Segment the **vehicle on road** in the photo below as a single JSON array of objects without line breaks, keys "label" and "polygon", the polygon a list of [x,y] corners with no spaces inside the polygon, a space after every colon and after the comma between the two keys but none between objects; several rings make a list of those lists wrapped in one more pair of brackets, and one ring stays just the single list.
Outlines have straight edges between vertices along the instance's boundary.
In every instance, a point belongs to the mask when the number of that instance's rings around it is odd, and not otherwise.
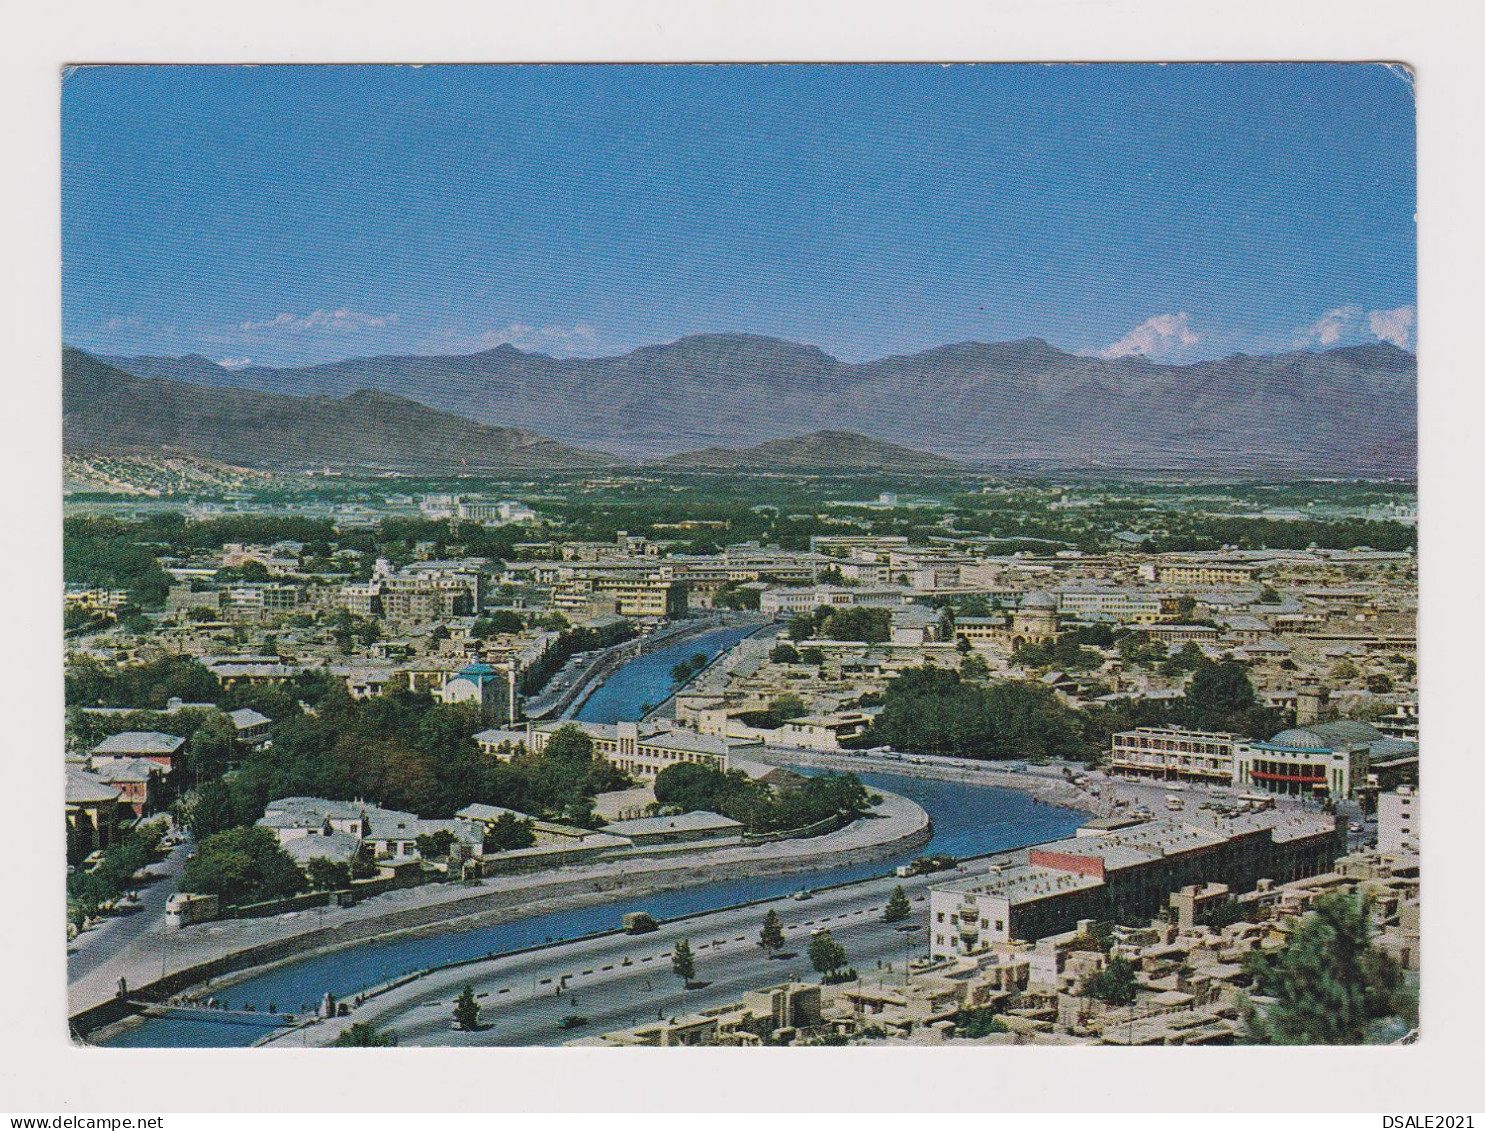
[{"label": "vehicle on road", "polygon": [[812,899],[812,893],[806,888],[794,892],[791,898],[798,901],[807,900]]},{"label": "vehicle on road", "polygon": [[572,1030],[586,1025],[589,1021],[586,1017],[579,1015],[565,1015],[558,1023],[558,1028],[564,1030]]}]

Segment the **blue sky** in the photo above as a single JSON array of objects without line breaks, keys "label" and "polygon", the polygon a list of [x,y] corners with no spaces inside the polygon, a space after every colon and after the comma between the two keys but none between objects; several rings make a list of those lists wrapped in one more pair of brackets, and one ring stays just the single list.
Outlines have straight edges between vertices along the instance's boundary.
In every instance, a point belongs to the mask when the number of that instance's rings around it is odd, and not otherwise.
[{"label": "blue sky", "polygon": [[556,354],[606,354],[699,332],[744,331],[807,342],[852,361],[960,342],[1040,336],[1063,349],[1175,360],[1386,340],[1413,346],[1415,289],[1413,90],[1404,76],[1380,65],[1237,65],[668,67],[109,67],[74,70],[63,82],[63,310],[66,341],[101,353],[200,353],[229,364],[301,364],[369,354],[468,352],[504,343]]}]

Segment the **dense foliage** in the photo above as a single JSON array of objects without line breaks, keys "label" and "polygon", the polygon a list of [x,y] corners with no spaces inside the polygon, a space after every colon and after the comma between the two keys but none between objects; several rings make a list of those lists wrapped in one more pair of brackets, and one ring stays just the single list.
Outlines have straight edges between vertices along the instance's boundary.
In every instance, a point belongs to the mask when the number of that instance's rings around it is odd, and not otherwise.
[{"label": "dense foliage", "polygon": [[1244,1038],[1252,1044],[1361,1044],[1380,1039],[1386,1022],[1406,1030],[1417,1025],[1416,999],[1404,986],[1401,970],[1393,960],[1374,946],[1369,902],[1347,894],[1333,893],[1321,896],[1291,934],[1285,947],[1276,953],[1254,951],[1245,957],[1245,966],[1253,976],[1256,993],[1276,999],[1264,1009],[1250,1008],[1245,1017]]},{"label": "dense foliage", "polygon": [[216,833],[202,840],[183,871],[180,886],[182,891],[217,895],[224,905],[243,906],[291,896],[306,890],[306,878],[294,861],[281,847],[272,830],[256,827],[242,827]]},{"label": "dense foliage", "polygon": [[740,771],[725,772],[696,763],[678,763],[663,770],[656,778],[654,789],[658,804],[682,811],[704,810],[720,813],[744,824],[746,831],[758,833],[799,829],[834,816],[847,819],[860,815],[873,804],[872,797],[855,775],[829,773],[807,778],[797,784],[776,789],[750,779]]},{"label": "dense foliage", "polygon": [[967,681],[956,671],[927,665],[908,669],[888,684],[883,706],[867,735],[860,740],[862,745],[888,745],[903,751],[992,760],[1038,758],[1090,760],[1100,752],[1086,741],[1078,714],[1060,702],[1049,688],[1037,683],[1012,681],[985,686]]},{"label": "dense foliage", "polygon": [[[116,898],[132,887],[134,874],[154,860],[165,831],[164,822],[153,822],[131,828],[122,838],[103,850],[102,858],[90,872],[77,871],[69,875],[67,881],[68,916],[80,928],[86,920],[96,916],[101,905]],[[82,848],[81,837],[69,827],[69,862],[75,866],[90,853]]]}]

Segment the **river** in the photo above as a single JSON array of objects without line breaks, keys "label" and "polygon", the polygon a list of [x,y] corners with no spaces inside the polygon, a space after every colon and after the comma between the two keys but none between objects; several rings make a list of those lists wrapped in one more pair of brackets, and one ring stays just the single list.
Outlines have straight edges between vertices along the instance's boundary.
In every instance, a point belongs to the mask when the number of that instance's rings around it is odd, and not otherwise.
[{"label": "river", "polygon": [[[786,894],[803,887],[817,887],[881,875],[907,860],[931,852],[963,857],[996,852],[1070,835],[1087,815],[1041,803],[1023,793],[1006,789],[883,774],[862,774],[863,783],[911,798],[931,815],[934,833],[929,843],[895,857],[855,865],[715,883],[644,897],[644,908],[661,919]],[[295,960],[232,985],[215,994],[230,1007],[298,1012],[316,1003],[327,990],[342,999],[399,975],[457,959],[494,953],[615,928],[623,911],[634,910],[632,895],[614,901],[485,927],[360,943],[331,953]],[[746,627],[723,630],[638,658],[617,671],[587,702],[578,716],[591,722],[638,718],[642,704],[660,702],[671,690],[670,669],[699,651],[711,657],[754,630]],[[210,1020],[149,1019],[121,1030],[102,1044],[123,1047],[231,1047],[248,1045],[264,1033],[262,1029]]]}]

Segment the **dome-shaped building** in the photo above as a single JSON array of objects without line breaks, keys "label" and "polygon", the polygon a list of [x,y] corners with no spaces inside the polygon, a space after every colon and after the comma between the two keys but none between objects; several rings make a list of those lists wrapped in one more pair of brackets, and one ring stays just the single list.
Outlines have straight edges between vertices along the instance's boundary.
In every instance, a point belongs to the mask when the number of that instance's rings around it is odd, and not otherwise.
[{"label": "dome-shaped building", "polygon": [[1043,591],[1027,592],[1012,614],[1010,628],[1011,638],[1010,643],[1013,650],[1027,644],[1039,644],[1055,640],[1060,630],[1060,619],[1057,599]]}]

